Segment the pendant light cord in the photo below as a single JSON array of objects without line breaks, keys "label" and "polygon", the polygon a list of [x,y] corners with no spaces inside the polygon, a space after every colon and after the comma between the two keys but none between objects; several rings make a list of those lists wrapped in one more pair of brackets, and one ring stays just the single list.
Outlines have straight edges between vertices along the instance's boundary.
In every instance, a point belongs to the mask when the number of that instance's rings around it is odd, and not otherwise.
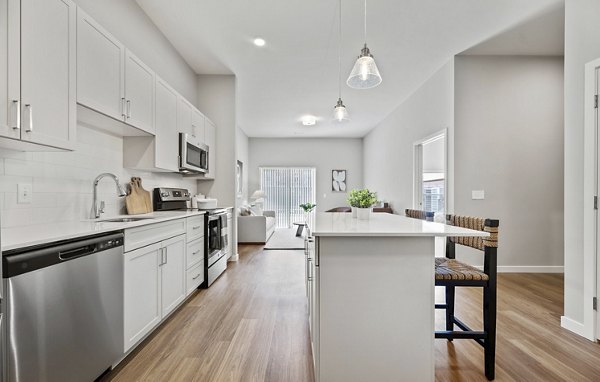
[{"label": "pendant light cord", "polygon": [[342,0],[339,0],[339,39],[338,60],[338,81],[339,95],[339,99],[341,99],[341,61],[342,39]]},{"label": "pendant light cord", "polygon": [[364,0],[364,34],[365,46],[367,42],[367,0]]}]

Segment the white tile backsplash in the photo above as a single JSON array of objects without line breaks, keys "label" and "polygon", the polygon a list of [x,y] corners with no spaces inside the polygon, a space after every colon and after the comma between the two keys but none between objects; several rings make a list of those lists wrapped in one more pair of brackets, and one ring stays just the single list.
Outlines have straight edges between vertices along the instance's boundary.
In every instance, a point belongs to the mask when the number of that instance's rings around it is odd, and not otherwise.
[{"label": "white tile backsplash", "polygon": [[[123,139],[82,125],[77,127],[77,141],[76,150],[72,152],[18,152],[0,149],[0,195],[1,227],[8,227],[87,219],[91,210],[92,196],[92,183],[95,177],[103,172],[115,173],[120,179],[121,183],[127,184],[132,176],[142,177],[143,188],[151,192],[154,187],[184,187],[196,194],[197,188],[196,180],[186,179],[177,174],[141,172],[123,168]],[[98,189],[99,200],[105,200],[106,216],[125,213],[125,199],[117,197],[114,183],[109,179],[103,179],[100,183]],[[17,183],[29,183],[33,185],[32,204],[17,204]]]}]

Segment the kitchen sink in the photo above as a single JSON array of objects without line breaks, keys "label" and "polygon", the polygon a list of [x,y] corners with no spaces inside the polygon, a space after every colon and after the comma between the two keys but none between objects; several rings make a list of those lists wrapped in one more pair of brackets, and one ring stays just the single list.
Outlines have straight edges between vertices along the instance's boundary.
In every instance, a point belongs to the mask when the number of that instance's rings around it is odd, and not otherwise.
[{"label": "kitchen sink", "polygon": [[99,222],[124,222],[122,223],[129,222],[133,222],[143,220],[152,219],[152,217],[125,217],[121,218],[112,218],[96,220]]}]

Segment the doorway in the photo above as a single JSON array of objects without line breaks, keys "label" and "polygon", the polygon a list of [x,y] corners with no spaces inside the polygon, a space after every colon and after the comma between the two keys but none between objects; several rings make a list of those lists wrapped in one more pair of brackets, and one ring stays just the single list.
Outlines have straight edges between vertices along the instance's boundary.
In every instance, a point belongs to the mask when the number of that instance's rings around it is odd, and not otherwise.
[{"label": "doorway", "polygon": [[446,193],[447,195],[447,133],[445,128],[444,130],[414,143],[414,178],[413,207],[424,211],[444,214],[447,210]]},{"label": "doorway", "polygon": [[276,223],[276,228],[291,228],[293,223],[304,221],[306,215],[299,205],[306,203],[316,203],[316,169],[304,167],[260,167],[260,179],[261,189],[265,192],[264,205],[265,210],[275,211]]}]

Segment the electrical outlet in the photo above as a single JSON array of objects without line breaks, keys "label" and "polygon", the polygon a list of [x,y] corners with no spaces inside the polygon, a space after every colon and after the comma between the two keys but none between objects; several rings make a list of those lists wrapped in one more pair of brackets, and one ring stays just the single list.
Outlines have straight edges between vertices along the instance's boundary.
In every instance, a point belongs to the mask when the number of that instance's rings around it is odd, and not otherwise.
[{"label": "electrical outlet", "polygon": [[484,200],[485,198],[485,194],[484,190],[473,190],[472,193],[472,200]]},{"label": "electrical outlet", "polygon": [[28,183],[19,183],[18,186],[18,194],[17,203],[20,204],[31,204],[32,200],[32,184]]}]

